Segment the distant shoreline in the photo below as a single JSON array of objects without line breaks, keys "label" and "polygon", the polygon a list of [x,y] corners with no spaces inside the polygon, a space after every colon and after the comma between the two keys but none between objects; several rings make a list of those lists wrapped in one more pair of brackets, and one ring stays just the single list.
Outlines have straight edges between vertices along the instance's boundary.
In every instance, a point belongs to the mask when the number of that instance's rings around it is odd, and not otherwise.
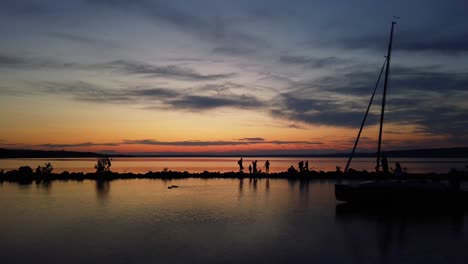
[{"label": "distant shoreline", "polygon": [[[192,153],[172,153],[150,154],[140,154],[136,155],[124,154],[106,154],[90,152],[62,151],[25,150],[19,149],[4,149],[0,148],[0,159],[27,158],[97,158],[105,156],[112,157],[128,157],[143,158],[156,157],[167,158],[200,157],[237,157],[244,157],[248,158],[253,157],[290,157],[294,158],[309,157],[321,157],[328,158],[332,157],[341,158],[349,157],[349,153],[309,154],[289,154],[267,153],[252,154],[232,153],[219,154],[201,153],[196,154]],[[384,152],[387,157],[412,158],[468,158],[468,147],[461,147],[457,148],[443,148],[423,149],[401,150],[392,150]],[[371,158],[376,157],[375,153],[356,153],[355,157]]]}]

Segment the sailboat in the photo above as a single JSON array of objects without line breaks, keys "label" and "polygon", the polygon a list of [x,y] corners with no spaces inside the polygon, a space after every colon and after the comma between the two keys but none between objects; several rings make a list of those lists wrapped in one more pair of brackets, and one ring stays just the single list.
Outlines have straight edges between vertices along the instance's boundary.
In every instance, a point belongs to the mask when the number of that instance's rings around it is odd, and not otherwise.
[{"label": "sailboat", "polygon": [[[440,182],[415,180],[406,180],[402,179],[394,180],[389,180],[382,176],[382,180],[364,182],[356,184],[343,184],[340,177],[335,185],[335,196],[337,201],[342,201],[355,204],[386,204],[405,205],[414,204],[431,206],[438,205],[468,205],[468,190],[462,190],[460,187],[460,181],[455,174],[448,184]],[[390,68],[392,50],[393,34],[396,23],[393,21],[391,25],[390,38],[387,53],[376,84],[364,117],[362,121],[360,129],[344,171],[344,178],[347,175],[351,161],[354,155],[362,131],[384,69],[385,69],[385,75],[380,118],[380,122],[376,166],[377,173],[383,176],[389,173],[384,170],[384,173],[380,173],[380,167],[389,167],[383,155],[381,147],[385,108]]]}]

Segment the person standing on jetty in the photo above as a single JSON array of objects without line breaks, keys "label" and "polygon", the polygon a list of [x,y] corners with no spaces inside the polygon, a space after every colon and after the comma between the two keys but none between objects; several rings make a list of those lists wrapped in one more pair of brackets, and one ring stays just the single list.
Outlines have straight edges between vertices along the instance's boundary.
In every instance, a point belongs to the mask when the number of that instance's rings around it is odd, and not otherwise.
[{"label": "person standing on jetty", "polygon": [[395,176],[399,178],[403,177],[404,173],[400,163],[398,162],[396,162],[395,165],[396,166],[394,170],[393,168],[392,170]]},{"label": "person standing on jetty", "polygon": [[385,155],[382,155],[382,168],[384,173],[387,174],[389,172],[389,168],[388,161]]},{"label": "person standing on jetty", "polygon": [[239,168],[239,172],[242,173],[243,173],[243,168],[244,170],[243,166],[242,162],[243,164],[243,158],[239,158],[241,159],[238,161]]},{"label": "person standing on jetty", "polygon": [[305,171],[309,171],[309,164],[307,159],[305,162],[305,168],[304,169]]},{"label": "person standing on jetty", "polygon": [[268,173],[269,175],[269,170],[270,164],[269,160],[266,160],[265,165],[267,175]]},{"label": "person standing on jetty", "polygon": [[249,165],[248,170],[249,168],[249,174],[252,174],[252,165]]},{"label": "person standing on jetty", "polygon": [[253,173],[256,174],[257,172],[257,160],[256,160],[252,162],[253,168]]},{"label": "person standing on jetty", "polygon": [[304,162],[302,161],[301,160],[298,164],[299,172],[303,172],[304,168]]}]

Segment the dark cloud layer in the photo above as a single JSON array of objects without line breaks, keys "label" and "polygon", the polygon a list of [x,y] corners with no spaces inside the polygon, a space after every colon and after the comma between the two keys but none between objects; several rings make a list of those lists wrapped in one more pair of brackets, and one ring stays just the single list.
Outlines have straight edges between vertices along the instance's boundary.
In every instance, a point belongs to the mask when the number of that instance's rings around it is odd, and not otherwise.
[{"label": "dark cloud layer", "polygon": [[[468,114],[468,109],[463,99],[468,95],[468,73],[445,72],[437,68],[409,68],[395,65],[392,69],[392,74],[389,83],[386,120],[397,124],[409,124],[419,126],[419,132],[435,135],[448,135],[455,141],[464,142],[468,133],[468,123],[465,119]],[[377,71],[366,71],[354,70],[348,73],[338,76],[330,76],[312,81],[296,84],[296,88],[288,92],[280,94],[275,98],[271,114],[278,117],[312,124],[345,127],[359,127],[369,98],[377,77]],[[381,102],[382,82],[374,100],[374,109],[378,109]],[[379,112],[371,112],[366,124],[375,124],[378,120]]]},{"label": "dark cloud layer", "polygon": [[87,142],[83,142],[85,143],[69,144],[56,144],[50,143],[38,145],[39,147],[56,148],[65,148],[82,147],[101,146],[117,146],[120,144],[116,143],[101,143]]},{"label": "dark cloud layer", "polygon": [[258,137],[255,137],[251,138],[247,138],[237,139],[240,141],[255,141],[259,142],[264,141],[266,140],[263,138]]},{"label": "dark cloud layer", "polygon": [[231,78],[237,75],[233,73],[219,74],[202,74],[190,68],[173,65],[154,65],[137,61],[119,60],[97,64],[81,64],[77,63],[63,62],[47,58],[35,58],[19,56],[4,55],[0,54],[0,68],[21,69],[41,69],[45,70],[50,69],[57,69],[86,70],[91,71],[95,70],[112,71],[112,70],[129,75],[142,75],[148,77],[156,77],[176,80],[195,81],[212,81]]},{"label": "dark cloud layer", "polygon": [[[141,145],[164,146],[229,146],[253,145],[262,144],[271,144],[278,145],[295,144],[299,144],[314,145],[321,144],[320,142],[300,141],[291,141],[269,140],[249,140],[227,141],[199,141],[195,140],[191,141],[159,141],[151,139],[142,139],[138,140],[124,140],[120,142],[112,143],[98,143],[88,142],[73,144],[53,144],[51,143],[38,145],[41,147],[54,148],[70,148],[79,147],[102,146],[108,146],[131,145]],[[258,139],[257,137],[252,139]]]},{"label": "dark cloud layer", "polygon": [[[201,14],[187,10],[185,1],[183,4],[173,1],[149,1],[145,0],[139,1],[113,0],[90,0],[89,3],[105,8],[118,9],[148,18],[158,24],[165,23],[179,30],[190,34],[202,40],[208,40],[216,46],[213,50],[214,52],[238,55],[241,53],[245,54],[257,49],[268,46],[267,42],[257,36],[241,31],[235,29],[235,25],[231,25],[228,20],[224,19],[220,16],[208,12]],[[207,4],[206,2],[200,4]]]},{"label": "dark cloud layer", "polygon": [[173,108],[178,109],[207,110],[222,107],[232,107],[236,108],[249,109],[260,108],[265,104],[254,97],[243,95],[239,96],[235,95],[223,96],[202,96],[188,95],[178,99],[167,101]]},{"label": "dark cloud layer", "polygon": [[298,65],[310,68],[324,68],[334,66],[343,66],[343,64],[347,64],[350,62],[347,60],[335,57],[328,57],[318,58],[306,56],[291,56],[287,55],[289,56],[281,56],[279,60],[280,63],[292,65]]},{"label": "dark cloud layer", "polygon": [[[445,32],[442,34],[434,34],[434,32],[429,29],[423,32],[419,31],[400,30],[397,25],[395,31],[394,46],[394,50],[412,52],[432,52],[450,55],[455,55],[464,52],[468,52],[468,34],[464,32]],[[337,41],[333,44],[351,49],[367,49],[381,52],[385,52],[389,39],[387,32],[374,32],[364,36],[348,37]]]},{"label": "dark cloud layer", "polygon": [[226,74],[218,74],[204,75],[197,72],[192,69],[188,68],[181,67],[173,65],[161,66],[157,66],[139,62],[135,62],[123,60],[117,60],[99,66],[106,68],[114,69],[130,74],[138,74],[145,75],[151,77],[162,77],[185,80],[194,81],[209,81],[230,78],[236,75],[232,73]]},{"label": "dark cloud layer", "polygon": [[259,108],[264,107],[265,103],[253,96],[247,95],[224,94],[218,93],[214,95],[194,95],[188,94],[179,89],[161,88],[127,88],[123,89],[115,88],[106,88],[83,82],[75,83],[48,83],[41,91],[46,94],[61,94],[66,96],[70,96],[74,99],[79,101],[99,103],[138,103],[147,108],[179,110],[202,111],[218,108],[225,107],[244,109]]},{"label": "dark cloud layer", "polygon": [[[272,115],[280,118],[308,123],[318,125],[322,125],[342,127],[359,127],[363,115],[362,111],[353,110],[350,104],[337,99],[316,99],[298,98],[292,93],[282,93],[275,100],[275,104],[271,112]],[[370,113],[368,124],[374,124],[376,121],[376,114]]]}]

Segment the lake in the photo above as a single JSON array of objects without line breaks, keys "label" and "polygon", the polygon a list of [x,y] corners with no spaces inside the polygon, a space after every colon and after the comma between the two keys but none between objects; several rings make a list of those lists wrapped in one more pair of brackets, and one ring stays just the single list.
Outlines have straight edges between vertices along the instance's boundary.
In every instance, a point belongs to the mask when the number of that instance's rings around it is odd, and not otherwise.
[{"label": "lake", "polygon": [[[348,212],[344,214],[334,199],[334,182],[322,180],[301,181],[275,180],[223,179],[141,180],[136,179],[104,182],[86,180],[82,182],[70,181],[56,181],[46,184],[21,185],[13,183],[0,183],[0,206],[2,213],[0,220],[0,258],[3,263],[292,263],[298,262],[325,263],[466,263],[468,251],[467,213],[392,215],[376,213]],[[179,185],[177,189],[167,189],[172,184]]]},{"label": "lake", "polygon": [[[201,172],[205,171],[216,172],[225,172],[238,171],[238,167],[237,162],[240,158],[228,157],[198,157],[190,158],[186,157],[168,158],[146,158],[137,157],[133,158],[113,158],[111,170],[115,172],[122,172],[145,173],[149,171],[161,171],[165,168],[175,171]],[[335,171],[337,166],[345,167],[348,158],[328,158],[306,157],[295,158],[289,157],[259,157],[255,158],[244,158],[244,167],[246,171],[253,160],[258,160],[258,169],[265,171],[264,164],[266,160],[270,160],[270,172],[284,172],[292,165],[297,169],[298,162],[302,160],[309,160],[309,168],[319,171]],[[21,166],[29,166],[34,169],[39,165],[43,166],[47,162],[51,162],[54,168],[54,172],[60,172],[64,171],[75,172],[95,172],[94,166],[96,163],[96,158],[59,158],[57,159],[0,159],[0,170],[6,171],[16,169]],[[389,158],[389,165],[394,168],[394,162],[399,161],[402,165],[410,173],[423,173],[430,172],[447,173],[452,167],[462,171],[468,162],[468,159],[440,158]],[[375,166],[375,158],[354,158],[351,167],[358,170],[364,170],[373,171]]]}]

